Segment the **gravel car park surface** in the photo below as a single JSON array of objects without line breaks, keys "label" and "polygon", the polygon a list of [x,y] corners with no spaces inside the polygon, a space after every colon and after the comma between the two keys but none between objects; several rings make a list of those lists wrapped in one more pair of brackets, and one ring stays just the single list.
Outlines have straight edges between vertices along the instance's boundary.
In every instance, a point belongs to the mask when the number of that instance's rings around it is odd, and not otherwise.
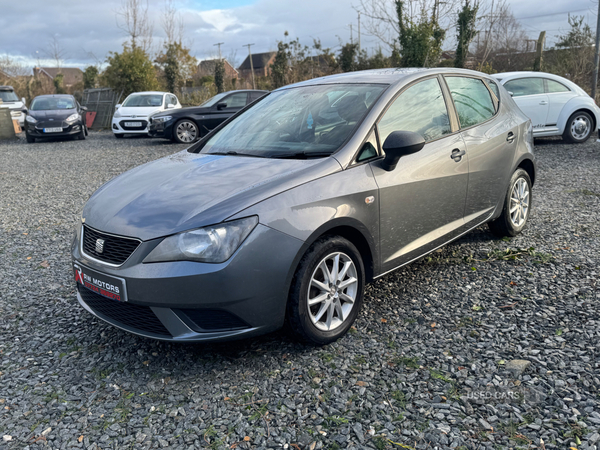
[{"label": "gravel car park surface", "polygon": [[600,448],[600,144],[593,140],[583,145],[567,145],[558,139],[537,140],[538,175],[533,191],[533,208],[528,227],[517,239],[497,240],[483,227],[423,259],[368,286],[363,310],[348,336],[322,349],[298,344],[283,331],[252,340],[215,345],[175,345],[135,337],[95,319],[77,304],[69,251],[74,229],[85,201],[101,184],[129,168],[186,148],[162,141],[140,138],[115,140],[109,132],[92,132],[86,141],[50,141],[27,145],[23,139],[0,142],[0,449],[282,448],[296,449],[389,448],[573,448]]}]

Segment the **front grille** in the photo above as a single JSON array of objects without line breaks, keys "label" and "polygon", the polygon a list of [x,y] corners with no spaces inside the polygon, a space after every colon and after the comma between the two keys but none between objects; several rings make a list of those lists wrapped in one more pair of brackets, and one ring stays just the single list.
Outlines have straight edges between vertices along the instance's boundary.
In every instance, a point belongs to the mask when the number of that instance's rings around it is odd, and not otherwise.
[{"label": "front grille", "polygon": [[[136,249],[140,245],[140,241],[136,239],[110,235],[97,231],[84,225],[83,230],[83,252],[88,255],[98,260],[112,264],[119,265],[123,264]],[[97,251],[97,244],[99,239],[104,241],[103,247],[101,253]]]},{"label": "front grille", "polygon": [[[148,124],[147,120],[129,119],[127,120],[123,120],[119,122],[120,125],[123,130],[134,131],[138,131],[145,130]],[[134,127],[126,126],[124,125],[128,122],[140,122],[142,126]]]},{"label": "front grille", "polygon": [[78,290],[83,301],[96,313],[109,319],[111,322],[140,331],[166,337],[173,337],[152,311],[150,307],[115,301],[104,297],[78,284]]},{"label": "front grille", "polygon": [[226,311],[213,309],[179,309],[173,311],[194,331],[200,332],[215,331],[223,331],[249,328],[248,324],[238,317]]}]

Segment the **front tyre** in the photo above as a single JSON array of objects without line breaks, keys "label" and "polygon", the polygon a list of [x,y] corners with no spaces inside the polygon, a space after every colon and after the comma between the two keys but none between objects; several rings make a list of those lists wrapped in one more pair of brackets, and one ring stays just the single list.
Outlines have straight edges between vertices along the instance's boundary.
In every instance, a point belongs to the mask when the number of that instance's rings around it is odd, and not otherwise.
[{"label": "front tyre", "polygon": [[593,122],[592,117],[588,113],[581,111],[577,111],[568,118],[563,136],[564,140],[570,143],[585,143],[591,135],[593,131]]},{"label": "front tyre", "polygon": [[365,278],[364,265],[360,254],[352,243],[342,237],[325,237],[315,242],[307,251],[300,262],[292,284],[287,311],[287,319],[295,335],[305,342],[320,345],[331,343],[345,334],[356,319],[363,301]]},{"label": "front tyre", "polygon": [[528,173],[522,169],[517,169],[512,176],[510,182],[508,191],[506,195],[502,212],[499,218],[487,223],[490,229],[493,234],[499,237],[513,237],[520,233],[526,225],[530,212],[532,204],[531,180]]},{"label": "front tyre", "polygon": [[178,143],[184,144],[188,144],[193,142],[197,140],[199,136],[199,130],[197,125],[193,121],[185,119],[176,123],[174,128],[173,137],[174,141]]},{"label": "front tyre", "polygon": [[35,138],[31,136],[26,132],[26,139],[27,143],[35,143]]}]

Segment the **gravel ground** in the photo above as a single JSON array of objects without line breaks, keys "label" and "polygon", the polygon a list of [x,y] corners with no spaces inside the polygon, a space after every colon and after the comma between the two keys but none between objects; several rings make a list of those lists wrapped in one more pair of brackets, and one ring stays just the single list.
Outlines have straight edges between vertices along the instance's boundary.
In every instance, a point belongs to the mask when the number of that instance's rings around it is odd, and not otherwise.
[{"label": "gravel ground", "polygon": [[115,140],[110,133],[92,133],[86,141],[47,142],[28,145],[22,141],[0,142],[0,448],[12,449],[285,448],[294,449],[397,448],[440,449],[559,448],[597,449],[600,445],[600,292],[598,284],[600,240],[600,142],[576,146],[554,139],[536,141],[539,170],[530,225],[520,237],[497,241],[483,227],[414,264],[385,277],[368,287],[364,308],[350,334],[336,343],[319,349],[298,344],[283,331],[252,340],[218,345],[172,345],[135,337],[94,319],[76,303],[68,250],[78,216],[87,197],[105,181],[130,168],[184,148],[158,140],[140,139]]}]

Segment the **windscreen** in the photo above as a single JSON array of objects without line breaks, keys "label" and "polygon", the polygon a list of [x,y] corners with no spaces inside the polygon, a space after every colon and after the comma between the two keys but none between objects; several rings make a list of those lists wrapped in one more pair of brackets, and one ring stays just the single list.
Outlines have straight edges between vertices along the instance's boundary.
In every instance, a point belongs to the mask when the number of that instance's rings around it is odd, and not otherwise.
[{"label": "windscreen", "polygon": [[125,101],[122,106],[125,107],[161,107],[163,99],[163,95],[159,94],[140,94],[138,95],[132,95],[128,97]]},{"label": "windscreen", "polygon": [[73,98],[65,97],[43,97],[41,98],[37,98],[33,100],[30,110],[35,111],[52,110],[75,109],[75,102]]},{"label": "windscreen", "polygon": [[20,101],[16,94],[12,91],[8,91],[0,90],[0,102],[16,102]]},{"label": "windscreen", "polygon": [[303,86],[274,92],[234,119],[205,143],[200,153],[219,154],[236,154],[249,156],[283,158],[327,156],[335,151],[349,138],[386,87],[382,85],[350,84]]}]

